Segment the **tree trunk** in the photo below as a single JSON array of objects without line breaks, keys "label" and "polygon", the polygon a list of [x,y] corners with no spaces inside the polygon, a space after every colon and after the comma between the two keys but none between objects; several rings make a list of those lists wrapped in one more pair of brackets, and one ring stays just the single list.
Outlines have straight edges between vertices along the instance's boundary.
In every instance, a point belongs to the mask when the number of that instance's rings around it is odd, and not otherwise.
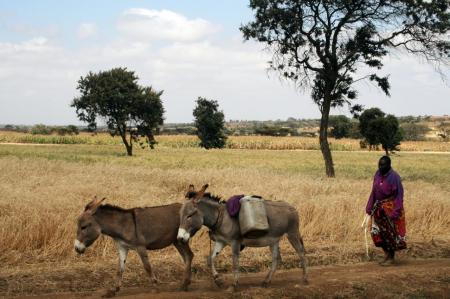
[{"label": "tree trunk", "polygon": [[335,173],[334,168],[332,157],[327,138],[328,136],[328,124],[331,102],[329,99],[325,98],[323,104],[322,111],[322,115],[320,125],[320,133],[319,138],[321,150],[325,163],[326,175],[331,178],[331,177],[335,177]]},{"label": "tree trunk", "polygon": [[126,131],[120,131],[120,134],[123,142],[126,148],[128,157],[129,156],[132,156],[132,142],[130,139],[130,144],[127,140],[126,135]]},{"label": "tree trunk", "polygon": [[156,144],[156,141],[153,134],[150,132],[151,133],[147,133],[148,142],[150,149],[154,149],[154,145]]}]

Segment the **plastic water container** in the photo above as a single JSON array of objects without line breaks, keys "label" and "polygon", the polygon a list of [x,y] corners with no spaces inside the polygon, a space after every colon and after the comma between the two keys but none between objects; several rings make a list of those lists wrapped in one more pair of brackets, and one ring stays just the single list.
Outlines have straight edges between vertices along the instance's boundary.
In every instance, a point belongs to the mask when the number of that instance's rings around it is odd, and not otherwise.
[{"label": "plastic water container", "polygon": [[240,201],[241,207],[239,213],[239,221],[241,233],[244,237],[249,238],[257,238],[262,236],[268,232],[269,226],[267,218],[267,214],[265,204],[263,199],[249,196],[244,196]]}]

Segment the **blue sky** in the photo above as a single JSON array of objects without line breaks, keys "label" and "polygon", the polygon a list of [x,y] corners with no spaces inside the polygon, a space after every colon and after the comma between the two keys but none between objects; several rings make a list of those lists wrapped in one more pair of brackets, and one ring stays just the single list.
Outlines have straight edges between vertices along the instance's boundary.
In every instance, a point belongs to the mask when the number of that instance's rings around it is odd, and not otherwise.
[{"label": "blue sky", "polygon": [[[199,96],[217,99],[227,119],[254,119],[317,118],[320,113],[309,97],[309,92],[301,93],[290,84],[279,80],[277,75],[266,71],[270,53],[262,51],[262,46],[252,42],[243,43],[238,27],[252,19],[252,13],[245,1],[230,0],[226,1],[185,0],[173,1],[142,1],[110,0],[48,1],[0,0],[0,123],[27,124],[43,123],[50,124],[78,124],[74,110],[68,106],[76,95],[76,81],[89,71],[96,71],[123,66],[135,71],[142,85],[150,85],[164,92],[162,99],[166,107],[166,122],[191,122],[195,99]],[[437,115],[450,114],[450,92],[449,83],[444,83],[431,66],[414,58],[398,54],[386,60],[384,73],[391,75],[392,97],[388,98],[368,84],[359,84],[360,102],[367,107],[377,106],[388,113],[399,115]],[[344,107],[331,112],[337,114],[348,113]]]},{"label": "blue sky", "polygon": [[[99,0],[90,1],[86,0],[73,1],[35,0],[23,1],[0,0],[0,14],[11,25],[20,23],[27,26],[41,28],[47,28],[55,26],[61,31],[62,38],[66,38],[65,42],[70,42],[70,34],[82,23],[98,23],[102,33],[110,37],[114,35],[115,22],[122,12],[132,7],[153,9],[160,10],[165,9],[183,13],[187,17],[191,19],[206,17],[223,26],[223,32],[229,35],[239,33],[238,26],[242,23],[251,19],[252,13],[245,1],[231,0],[226,1],[186,0],[145,1]],[[5,20],[0,28],[0,37],[2,41],[19,41],[27,35],[9,30],[4,25]]]}]

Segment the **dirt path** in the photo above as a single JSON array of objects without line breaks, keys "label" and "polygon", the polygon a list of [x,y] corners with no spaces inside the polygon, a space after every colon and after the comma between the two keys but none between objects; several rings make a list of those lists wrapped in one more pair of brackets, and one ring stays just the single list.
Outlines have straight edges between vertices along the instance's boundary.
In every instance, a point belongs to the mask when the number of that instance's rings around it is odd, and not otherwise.
[{"label": "dirt path", "polygon": [[[301,272],[297,270],[285,271],[277,271],[271,286],[267,289],[261,288],[260,284],[266,273],[245,274],[241,275],[239,292],[233,293],[217,288],[209,280],[194,281],[189,292],[176,292],[177,285],[173,283],[163,283],[157,286],[157,290],[145,287],[139,288],[127,288],[122,290],[116,298],[135,298],[139,299],[150,298],[160,299],[165,298],[395,298],[450,298],[450,259],[435,259],[431,260],[405,260],[395,266],[387,267],[382,267],[373,262],[364,264],[336,266],[311,267],[309,272],[310,282],[307,286],[301,283]],[[61,298],[67,299],[78,298],[99,298],[106,290],[99,290],[92,292],[59,293],[55,293],[37,296],[21,297],[15,298],[48,298],[52,299]],[[231,275],[225,275],[224,279],[227,284],[231,282]]]}]

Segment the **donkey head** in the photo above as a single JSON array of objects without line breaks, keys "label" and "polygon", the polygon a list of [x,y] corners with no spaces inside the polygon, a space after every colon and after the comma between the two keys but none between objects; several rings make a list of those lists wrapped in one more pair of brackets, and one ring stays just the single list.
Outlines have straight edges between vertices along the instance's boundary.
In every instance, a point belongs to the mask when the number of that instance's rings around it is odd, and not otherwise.
[{"label": "donkey head", "polygon": [[95,218],[94,215],[98,208],[105,199],[98,200],[96,196],[94,199],[86,205],[84,212],[79,216],[77,223],[77,237],[74,243],[74,248],[77,253],[82,254],[86,249],[88,247],[94,243],[101,233],[101,229],[99,224]]},{"label": "donkey head", "polygon": [[206,183],[199,191],[195,191],[194,185],[190,185],[188,190],[186,194],[186,201],[183,205],[180,211],[180,226],[178,232],[177,239],[184,242],[188,242],[190,238],[194,236],[197,231],[202,227],[204,219],[203,214],[198,208],[198,203],[203,196],[208,186]]}]

